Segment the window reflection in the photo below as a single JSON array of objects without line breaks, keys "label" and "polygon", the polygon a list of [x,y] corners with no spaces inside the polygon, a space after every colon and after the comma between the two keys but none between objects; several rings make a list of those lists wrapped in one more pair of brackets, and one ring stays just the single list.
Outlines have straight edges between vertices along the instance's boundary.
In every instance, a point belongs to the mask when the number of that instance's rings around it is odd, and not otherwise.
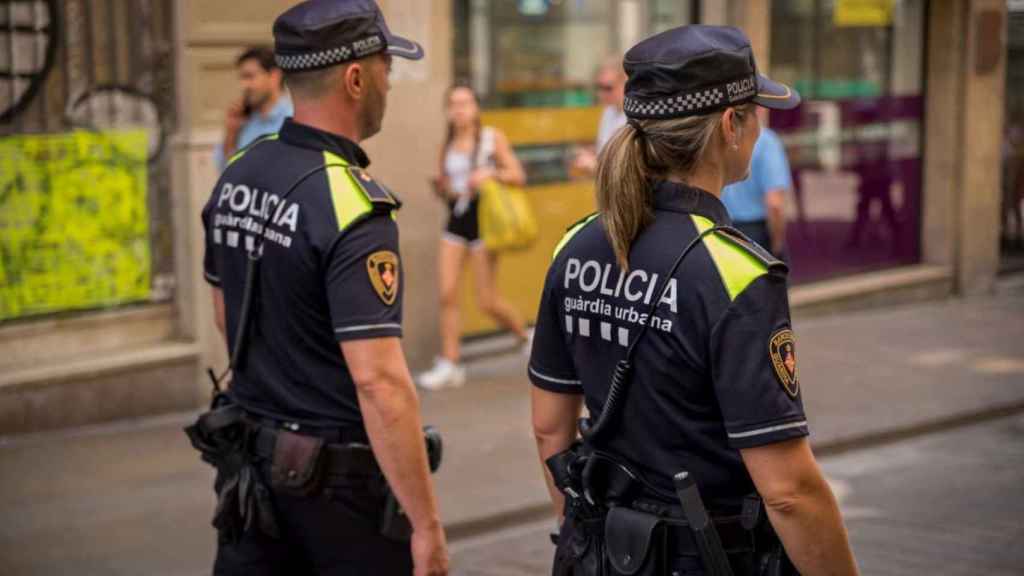
[{"label": "window reflection", "polygon": [[843,3],[784,0],[772,2],[771,75],[798,88],[806,103],[795,111],[774,112],[769,123],[781,134],[789,153],[795,190],[788,203],[789,224],[787,234],[794,280],[804,281],[917,262],[920,254],[921,172],[922,152],[920,138],[923,110],[924,1],[916,0],[892,2],[892,10],[882,15],[837,11]]}]

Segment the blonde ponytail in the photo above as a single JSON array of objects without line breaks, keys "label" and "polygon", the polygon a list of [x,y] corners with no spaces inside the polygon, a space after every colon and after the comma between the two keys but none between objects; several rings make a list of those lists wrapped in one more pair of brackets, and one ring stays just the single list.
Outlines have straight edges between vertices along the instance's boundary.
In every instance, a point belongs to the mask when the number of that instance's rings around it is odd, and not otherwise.
[{"label": "blonde ponytail", "polygon": [[633,241],[639,233],[652,219],[652,198],[648,183],[647,164],[644,158],[642,136],[632,124],[628,124],[615,134],[603,149],[600,155],[596,179],[597,205],[603,217],[603,223],[620,267],[628,270],[628,254]]},{"label": "blonde ponytail", "polygon": [[[628,258],[632,244],[638,235],[653,220],[653,199],[651,181],[666,179],[671,176],[684,178],[692,174],[698,163],[703,160],[716,132],[721,125],[722,111],[711,114],[659,120],[632,120],[617,132],[604,148],[599,156],[596,183],[596,199],[606,232],[620,267],[628,271]],[[740,122],[748,114],[753,112],[753,104],[746,104],[733,108]]]}]

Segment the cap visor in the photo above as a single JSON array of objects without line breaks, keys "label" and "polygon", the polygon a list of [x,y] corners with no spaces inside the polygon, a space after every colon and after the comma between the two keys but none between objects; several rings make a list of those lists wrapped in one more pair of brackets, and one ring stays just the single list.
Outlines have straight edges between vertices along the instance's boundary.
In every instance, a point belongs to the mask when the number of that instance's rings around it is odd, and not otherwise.
[{"label": "cap visor", "polygon": [[801,98],[798,92],[786,85],[773,81],[762,75],[758,75],[758,91],[753,100],[757,105],[772,109],[786,110],[795,108],[800,104]]},{"label": "cap visor", "polygon": [[418,60],[424,57],[424,51],[421,45],[415,42],[399,36],[391,35],[387,35],[387,48],[386,52],[394,56],[405,58],[411,60]]}]

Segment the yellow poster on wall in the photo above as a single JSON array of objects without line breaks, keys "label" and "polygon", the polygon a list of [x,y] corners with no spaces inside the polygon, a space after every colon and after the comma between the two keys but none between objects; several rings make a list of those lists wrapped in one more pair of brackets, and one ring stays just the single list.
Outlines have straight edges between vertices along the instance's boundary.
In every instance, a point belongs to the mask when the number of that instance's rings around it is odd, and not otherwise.
[{"label": "yellow poster on wall", "polygon": [[892,23],[893,0],[836,0],[833,15],[833,24],[838,27],[859,27],[888,26]]},{"label": "yellow poster on wall", "polygon": [[80,131],[54,135],[19,135],[0,138],[0,321],[56,312],[111,306],[148,299],[151,285],[149,227],[147,203],[147,135],[144,130],[97,132]]}]

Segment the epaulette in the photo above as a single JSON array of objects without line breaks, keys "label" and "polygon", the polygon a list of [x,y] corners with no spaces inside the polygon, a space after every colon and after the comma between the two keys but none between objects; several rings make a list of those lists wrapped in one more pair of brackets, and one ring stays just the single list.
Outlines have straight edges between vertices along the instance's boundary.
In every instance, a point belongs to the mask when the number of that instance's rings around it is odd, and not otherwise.
[{"label": "epaulette", "polygon": [[357,187],[373,205],[380,207],[384,207],[390,210],[396,210],[400,208],[402,204],[399,198],[382,185],[375,180],[364,170],[358,167],[348,167],[347,169]]},{"label": "epaulette", "polygon": [[769,271],[784,274],[788,273],[788,265],[775,257],[769,252],[735,228],[729,227],[721,227],[715,231],[736,246],[741,248],[754,257],[766,267]]},{"label": "epaulette", "polygon": [[599,212],[594,212],[582,218],[567,228],[566,232],[555,248],[552,255],[553,260],[569,241],[587,224],[599,216]]},{"label": "epaulette", "polygon": [[239,159],[250,150],[256,146],[264,142],[276,140],[278,139],[279,135],[278,133],[270,133],[259,137],[237,151],[229,158],[225,164],[225,168],[234,162]]},{"label": "epaulette", "polygon": [[567,227],[566,228],[566,232],[571,232],[574,228],[581,227],[585,224],[589,222],[600,214],[596,211],[591,213],[590,213],[576,221]]}]

